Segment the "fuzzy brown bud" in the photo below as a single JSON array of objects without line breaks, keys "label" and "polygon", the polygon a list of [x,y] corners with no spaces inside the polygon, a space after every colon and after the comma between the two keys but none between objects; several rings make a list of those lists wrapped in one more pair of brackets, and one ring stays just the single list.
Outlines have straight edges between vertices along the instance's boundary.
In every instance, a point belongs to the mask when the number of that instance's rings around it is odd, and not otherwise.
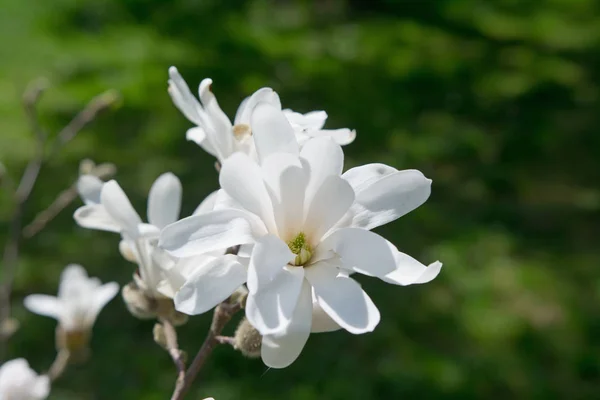
[{"label": "fuzzy brown bud", "polygon": [[252,326],[246,318],[243,318],[236,330],[234,338],[234,348],[239,351],[245,356],[249,358],[258,358],[261,354],[261,349],[262,337],[258,331]]}]

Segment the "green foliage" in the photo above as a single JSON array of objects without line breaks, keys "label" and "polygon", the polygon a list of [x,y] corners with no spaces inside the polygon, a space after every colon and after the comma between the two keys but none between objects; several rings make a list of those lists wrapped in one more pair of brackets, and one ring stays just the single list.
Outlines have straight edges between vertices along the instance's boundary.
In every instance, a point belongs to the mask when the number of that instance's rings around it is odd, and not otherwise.
[{"label": "green foliage", "polygon": [[[399,168],[418,168],[434,181],[431,199],[416,211],[378,230],[406,252],[425,262],[444,261],[441,276],[429,285],[402,288],[363,278],[362,282],[383,314],[376,332],[358,337],[342,332],[313,335],[299,360],[286,370],[266,370],[259,360],[247,360],[225,346],[216,351],[195,388],[195,396],[213,396],[218,400],[250,399],[531,398],[590,399],[600,394],[600,295],[598,239],[600,235],[599,90],[600,3],[592,0],[446,0],[421,2],[382,0],[279,1],[39,0],[0,0],[0,159],[15,180],[33,151],[33,139],[19,104],[26,82],[43,75],[53,84],[40,105],[41,120],[52,136],[94,95],[113,87],[123,94],[121,107],[100,117],[43,170],[24,218],[29,221],[76,179],[78,162],[83,158],[118,164],[118,179],[140,212],[153,179],[170,169],[183,180],[185,216],[218,185],[212,158],[184,138],[189,124],[172,105],[166,91],[167,67],[176,65],[192,87],[209,76],[221,105],[231,116],[242,98],[263,85],[278,90],[285,106],[303,112],[322,108],[329,113],[328,127],[352,127],[358,131],[357,141],[346,148],[346,168],[368,162],[384,162]],[[81,229],[72,222],[73,205],[24,246],[14,292],[15,314],[23,326],[11,342],[10,357],[25,356],[38,371],[48,367],[53,357],[54,321],[25,312],[21,299],[29,293],[55,293],[60,270],[70,262],[82,263],[92,275],[126,284],[134,268],[119,256],[117,236]],[[71,369],[54,387],[50,399],[164,399],[171,393],[176,374],[169,358],[152,340],[152,323],[131,319],[118,297],[100,315],[92,341],[94,355],[90,363]],[[181,329],[181,343],[187,352],[195,353],[209,324],[208,315],[194,318]],[[0,195],[0,240],[5,240],[11,199]]]}]

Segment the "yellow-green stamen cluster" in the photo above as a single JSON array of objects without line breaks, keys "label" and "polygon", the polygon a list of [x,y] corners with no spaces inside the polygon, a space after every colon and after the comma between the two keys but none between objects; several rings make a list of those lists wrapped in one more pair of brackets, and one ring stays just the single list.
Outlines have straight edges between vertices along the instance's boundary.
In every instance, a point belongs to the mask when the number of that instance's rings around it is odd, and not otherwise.
[{"label": "yellow-green stamen cluster", "polygon": [[295,238],[287,243],[289,248],[296,256],[293,263],[294,265],[299,266],[303,265],[310,260],[312,254],[312,250],[311,246],[307,243],[305,235],[302,231]]}]

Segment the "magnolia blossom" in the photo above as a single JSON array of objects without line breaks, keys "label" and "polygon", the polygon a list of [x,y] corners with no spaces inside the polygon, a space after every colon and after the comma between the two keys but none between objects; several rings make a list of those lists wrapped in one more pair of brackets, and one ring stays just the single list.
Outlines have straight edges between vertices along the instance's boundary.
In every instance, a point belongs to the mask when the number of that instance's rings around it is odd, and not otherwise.
[{"label": "magnolia blossom", "polygon": [[40,400],[48,397],[50,390],[50,380],[48,376],[43,375],[39,375],[32,369],[24,358],[18,358],[4,363],[0,368],[0,399],[5,400]]},{"label": "magnolia blossom", "polygon": [[[215,96],[211,90],[212,80],[208,78],[201,81],[199,88],[199,101],[191,92],[189,88],[175,67],[170,67],[169,72],[169,92],[175,105],[196,127],[189,129],[186,135],[187,139],[195,142],[221,162],[234,153],[241,152],[255,158],[255,145],[252,135],[252,128],[250,116],[255,106],[261,102],[265,102],[281,110],[280,98],[271,88],[261,88],[241,103],[236,113],[233,124],[219,106]],[[283,110],[291,124],[301,146],[309,137],[322,136],[329,136],[342,145],[351,143],[356,135],[355,131],[346,128],[333,130],[322,129],[328,116],[324,111],[315,111],[303,115],[289,110]]]},{"label": "magnolia blossom", "polygon": [[243,153],[234,154],[223,163],[220,175],[221,190],[214,211],[186,218],[164,228],[160,238],[160,246],[177,256],[186,257],[220,248],[243,244],[251,252],[247,269],[240,261],[220,262],[204,273],[187,280],[175,299],[176,308],[183,313],[197,314],[214,307],[218,298],[224,298],[231,293],[231,288],[246,282],[249,290],[246,306],[246,317],[263,336],[261,355],[267,366],[283,368],[295,360],[312,332],[323,332],[342,328],[356,335],[372,331],[380,320],[378,309],[361,287],[350,275],[356,273],[376,277],[393,284],[405,285],[429,282],[440,272],[441,263],[437,262],[428,267],[400,251],[390,242],[369,230],[399,218],[422,204],[429,197],[431,181],[415,170],[400,171],[382,164],[371,164],[351,169],[342,174],[343,154],[340,146],[329,138],[310,139],[300,150],[289,122],[277,107],[264,103],[256,107],[251,118],[257,149],[258,163]]},{"label": "magnolia blossom", "polygon": [[[78,224],[86,228],[117,232],[123,236],[119,248],[125,259],[138,264],[139,268],[133,277],[136,283],[150,298],[172,297],[181,284],[193,271],[195,267],[211,262],[214,256],[223,254],[223,251],[217,251],[184,260],[180,260],[167,254],[156,246],[160,229],[178,219],[181,205],[182,188],[179,180],[173,173],[165,173],[158,177],[151,187],[148,199],[148,223],[144,223],[117,182],[113,180],[104,183],[97,178],[89,175],[82,176],[78,182],[78,190],[86,205],[76,211],[74,217]],[[211,210],[214,204],[215,195],[209,195],[194,212],[199,213]]]},{"label": "magnolia blossom", "polygon": [[34,313],[55,318],[59,321],[60,327],[67,332],[78,332],[90,330],[103,307],[118,293],[119,285],[115,282],[102,284],[98,278],[89,278],[83,266],[72,264],[67,266],[61,275],[58,293],[56,297],[47,295],[37,294],[27,296],[24,300],[25,307]]}]

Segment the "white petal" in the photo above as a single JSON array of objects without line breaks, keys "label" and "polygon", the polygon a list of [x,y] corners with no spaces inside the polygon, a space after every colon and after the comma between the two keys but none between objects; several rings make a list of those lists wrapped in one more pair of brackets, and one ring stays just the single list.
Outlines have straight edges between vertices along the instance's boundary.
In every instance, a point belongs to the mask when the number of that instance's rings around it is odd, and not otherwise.
[{"label": "white petal", "polygon": [[356,202],[351,211],[353,215],[352,226],[370,229],[386,224],[410,212],[425,202],[431,193],[431,180],[426,178],[422,173],[416,170],[410,170],[398,171],[388,166],[381,164],[371,164],[354,168],[342,175],[353,187],[356,193]]},{"label": "white petal", "polygon": [[355,140],[356,136],[356,131],[346,128],[342,128],[338,129],[323,129],[315,132],[311,132],[312,137],[328,137],[332,139],[338,144],[343,146],[351,143]]},{"label": "white petal", "polygon": [[256,147],[258,157],[260,162],[271,154],[279,152],[285,152],[297,155],[299,151],[293,128],[291,126],[280,109],[268,103],[260,103],[254,109],[251,116],[251,125]]},{"label": "white petal", "polygon": [[121,228],[134,238],[138,235],[138,226],[142,223],[141,219],[131,204],[128,198],[119,185],[114,179],[105,183],[101,193],[101,202],[107,212],[121,227]]},{"label": "white petal", "polygon": [[58,297],[62,299],[69,293],[70,287],[75,286],[80,287],[81,283],[85,284],[89,278],[87,273],[84,268],[80,265],[76,264],[68,264],[65,268],[61,274],[58,293]]},{"label": "white petal", "polygon": [[268,286],[276,278],[278,274],[283,272],[285,266],[296,256],[290,250],[286,243],[274,235],[270,234],[262,237],[257,240],[252,253],[249,266],[247,286],[250,293],[254,294],[263,287]]},{"label": "white petal", "polygon": [[203,313],[211,309],[221,302],[225,300],[241,285],[245,282],[247,273],[245,267],[232,255],[224,255],[198,267],[176,294],[174,298],[175,306],[178,311],[191,315],[195,315]]},{"label": "white petal", "polygon": [[344,216],[354,201],[354,192],[350,185],[339,176],[330,175],[323,181],[321,186],[316,192],[307,208],[306,215],[306,219],[304,224],[307,236],[316,244],[330,228]]},{"label": "white petal", "polygon": [[219,190],[216,190],[207,196],[198,206],[195,210],[194,209],[193,215],[206,213],[212,211],[214,208],[219,194]]},{"label": "white petal", "polygon": [[396,248],[384,238],[373,232],[358,228],[342,228],[336,230],[322,241],[319,245],[317,252],[322,252],[325,250],[331,250],[340,257],[343,267],[349,270],[371,276],[382,277],[390,273],[396,269],[397,262],[395,257],[397,252]]},{"label": "white petal", "polygon": [[162,228],[171,223],[175,222],[179,216],[181,206],[182,188],[180,180],[173,174],[169,172],[159,176],[153,184],[150,190],[148,200],[148,221],[153,225]]},{"label": "white petal", "polygon": [[79,194],[83,200],[85,204],[100,204],[100,195],[104,182],[97,177],[93,175],[83,175],[78,178],[77,184],[77,190]]},{"label": "white petal", "polygon": [[427,267],[411,257],[401,252],[397,252],[396,255],[397,269],[381,278],[383,281],[390,283],[403,286],[413,284],[421,284],[429,282],[435,278],[440,272],[442,267],[442,263],[438,261],[431,264]]},{"label": "white petal", "polygon": [[320,130],[324,125],[328,117],[327,113],[324,111],[312,111],[305,114],[302,114],[289,109],[284,110],[285,115],[292,124],[297,126],[305,130]]},{"label": "white petal", "polygon": [[87,315],[87,323],[91,325],[93,324],[101,310],[114,298],[119,291],[119,287],[118,283],[114,282],[110,282],[103,285],[94,291],[93,296],[93,301],[91,305]]},{"label": "white petal", "polygon": [[201,127],[195,127],[187,130],[186,135],[186,140],[195,142],[198,145],[203,148],[203,150],[217,158],[218,154],[211,143],[207,138],[205,130]]},{"label": "white petal", "polygon": [[306,269],[306,276],[313,287],[318,303],[331,318],[342,327],[353,334],[360,334],[373,331],[380,319],[379,311],[370,298],[356,281],[346,276],[338,275],[336,269],[324,263],[318,263]]},{"label": "white petal", "polygon": [[313,305],[312,323],[311,332],[314,333],[321,333],[337,331],[337,330],[342,329],[340,325],[335,322],[322,308],[314,298]]},{"label": "white petal", "polygon": [[260,167],[246,155],[242,153],[235,153],[224,162],[221,171],[219,178],[221,186],[226,192],[230,196],[245,209],[261,217],[267,227],[271,232],[275,231],[275,226],[272,203],[263,180]]},{"label": "white petal", "polygon": [[169,67],[169,86],[168,91],[176,107],[192,122],[198,125],[202,125],[202,120],[200,116],[201,108],[199,101],[194,97],[185,81],[183,79],[175,67]]},{"label": "white petal", "polygon": [[217,210],[209,213],[196,215],[185,218],[166,227],[161,232],[158,246],[178,257],[187,257],[233,246],[253,242],[255,233],[259,234],[266,234],[264,230],[256,232],[252,229],[259,229],[251,221],[252,216],[242,210]]},{"label": "white petal", "polygon": [[306,202],[309,204],[317,191],[328,177],[332,175],[339,177],[343,169],[344,157],[341,147],[328,138],[316,138],[308,141],[303,147],[301,151],[300,156],[308,165],[310,169],[310,179],[306,193]]},{"label": "white petal", "polygon": [[77,209],[74,214],[74,219],[79,226],[90,229],[94,229],[113,232],[120,232],[122,228],[108,213],[102,204],[90,204]]},{"label": "white petal", "polygon": [[221,109],[212,91],[212,81],[209,77],[200,82],[199,91],[200,99],[212,126],[212,130],[207,127],[207,135],[211,135],[209,138],[212,144],[219,154],[219,158],[222,160],[229,156],[233,150],[233,142],[234,138],[232,129],[232,125],[229,119]]},{"label": "white petal", "polygon": [[47,398],[50,392],[50,381],[49,377],[45,375],[41,375],[36,378],[31,387],[31,393],[35,399],[39,399],[39,400]]},{"label": "white petal", "polygon": [[262,289],[256,294],[249,293],[246,305],[246,316],[251,324],[263,335],[280,332],[287,327],[292,317],[304,279],[304,269],[297,267],[285,267],[283,271],[277,275],[273,282],[267,287]]},{"label": "white petal", "polygon": [[27,309],[32,312],[40,315],[47,316],[54,318],[58,320],[61,318],[64,311],[64,306],[57,297],[45,295],[28,295],[24,300],[24,304]]},{"label": "white petal", "polygon": [[265,159],[261,167],[264,179],[271,195],[272,202],[279,236],[286,240],[290,240],[301,231],[304,220],[304,202],[306,187],[308,180],[308,169],[303,169],[301,163],[298,158],[287,153],[275,153]]},{"label": "white petal", "polygon": [[311,331],[312,307],[311,289],[309,284],[304,280],[295,310],[292,319],[290,323],[283,333],[263,336],[261,351],[261,356],[263,361],[268,367],[275,368],[284,368],[288,366],[297,359],[307,341]]},{"label": "white petal", "polygon": [[250,125],[251,121],[251,115],[256,105],[263,102],[271,105],[278,109],[281,109],[281,103],[278,94],[270,88],[261,88],[241,103],[235,117],[235,124],[245,124]]}]

